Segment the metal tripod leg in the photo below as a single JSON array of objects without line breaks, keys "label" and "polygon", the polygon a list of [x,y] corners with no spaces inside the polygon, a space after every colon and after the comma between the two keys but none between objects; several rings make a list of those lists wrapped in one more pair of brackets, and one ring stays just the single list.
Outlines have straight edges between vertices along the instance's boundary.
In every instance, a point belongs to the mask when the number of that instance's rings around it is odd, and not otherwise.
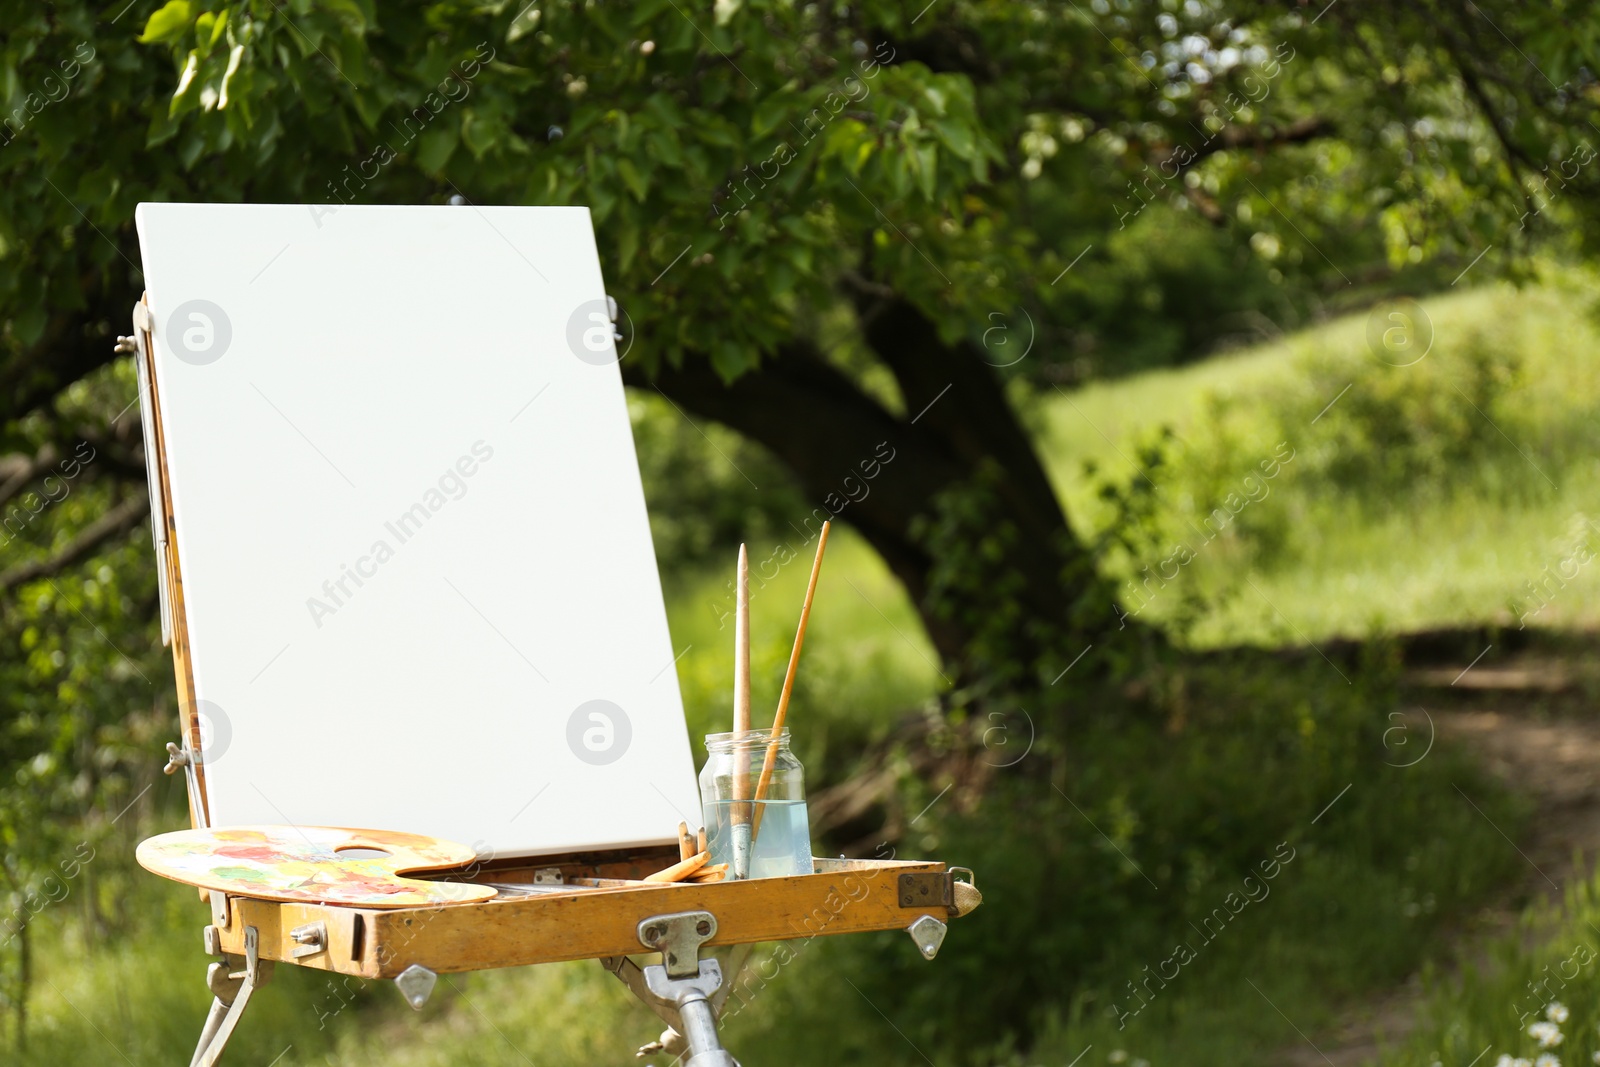
[{"label": "metal tripod leg", "polygon": [[699,960],[695,977],[670,978],[664,965],[653,964],[642,969],[646,985],[653,1000],[674,1007],[678,1014],[680,1030],[687,1046],[684,1062],[685,1067],[739,1067],[738,1062],[721,1046],[716,1027],[716,1016],[710,1000],[723,982],[720,967],[716,959]]},{"label": "metal tripod leg", "polygon": [[[206,980],[215,997],[189,1067],[215,1067],[254,990],[270,977],[271,962],[259,960],[257,929],[248,925],[245,929],[245,957],[241,962],[238,956],[226,956],[224,962],[210,964]],[[242,972],[230,970],[240,962],[244,963]]]},{"label": "metal tripod leg", "polygon": [[[663,963],[640,967],[624,956],[603,958],[600,962],[670,1026],[658,1042],[640,1049],[640,1055],[664,1052],[684,1058],[685,1067],[738,1067],[738,1062],[721,1046],[716,1027],[718,1011],[726,999],[730,986],[724,986],[721,968],[715,959],[699,960],[700,946],[716,934],[716,919],[708,912],[686,912],[652,917],[641,922],[638,927],[641,944],[662,952]],[[745,945],[736,950],[733,978],[749,950]]]}]

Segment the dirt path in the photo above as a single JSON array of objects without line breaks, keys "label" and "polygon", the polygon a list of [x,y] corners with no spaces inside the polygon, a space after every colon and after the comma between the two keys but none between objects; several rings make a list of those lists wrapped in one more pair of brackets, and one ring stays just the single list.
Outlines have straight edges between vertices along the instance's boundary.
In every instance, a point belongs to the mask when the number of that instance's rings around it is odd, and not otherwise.
[{"label": "dirt path", "polygon": [[[1483,946],[1511,928],[1526,904],[1538,898],[1556,902],[1574,879],[1588,878],[1600,849],[1600,722],[1593,681],[1566,660],[1530,655],[1490,668],[1445,667],[1411,672],[1407,679],[1409,692],[1421,705],[1450,710],[1430,710],[1438,743],[1460,745],[1478,753],[1486,769],[1535,803],[1535,811],[1523,836],[1513,844],[1526,861],[1518,888],[1476,914],[1454,952],[1456,962],[1479,959]],[[1280,1062],[1290,1067],[1360,1067],[1409,1034],[1424,996],[1419,978],[1351,1009],[1334,1029],[1313,1035],[1316,1049],[1305,1043],[1285,1049]]]}]

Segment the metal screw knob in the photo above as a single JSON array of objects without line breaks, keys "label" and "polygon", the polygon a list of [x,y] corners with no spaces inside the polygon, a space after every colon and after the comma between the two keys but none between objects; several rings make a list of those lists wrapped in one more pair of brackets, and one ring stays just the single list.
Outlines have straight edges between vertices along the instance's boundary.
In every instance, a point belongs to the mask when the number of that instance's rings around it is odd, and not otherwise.
[{"label": "metal screw knob", "polygon": [[169,742],[165,745],[168,756],[168,761],[163,769],[164,774],[171,775],[181,768],[189,766],[190,760],[188,752],[175,743]]}]

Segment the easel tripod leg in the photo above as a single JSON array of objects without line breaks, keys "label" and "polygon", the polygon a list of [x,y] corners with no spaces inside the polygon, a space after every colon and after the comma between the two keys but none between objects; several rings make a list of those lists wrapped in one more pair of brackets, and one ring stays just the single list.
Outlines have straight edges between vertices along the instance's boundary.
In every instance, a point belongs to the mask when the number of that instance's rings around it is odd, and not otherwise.
[{"label": "easel tripod leg", "polygon": [[[232,1003],[232,997],[226,1000],[220,995],[215,996],[191,1061],[191,1067],[198,1067],[204,1054],[214,1039]],[[210,964],[210,970],[214,971],[226,967],[222,964]]]},{"label": "easel tripod leg", "polygon": [[685,1067],[738,1067],[737,1062],[721,1045],[714,1012],[707,996],[699,992],[680,996],[677,1006],[685,1040],[688,1046]]},{"label": "easel tripod leg", "polygon": [[[236,956],[226,956],[223,962],[210,964],[207,974],[207,982],[214,999],[189,1067],[215,1067],[255,988],[269,978],[271,962],[259,960],[257,933],[255,927],[245,927],[246,955],[242,961]],[[240,972],[231,969],[241,962],[244,967]]]},{"label": "easel tripod leg", "polygon": [[[662,963],[640,967],[624,956],[604,958],[600,962],[670,1026],[659,1041],[640,1049],[640,1056],[661,1051],[679,1055],[686,1067],[738,1067],[738,1061],[722,1047],[717,1030],[717,1014],[729,991],[717,959],[700,959],[701,946],[716,935],[716,918],[707,911],[692,911],[649,917],[638,924],[639,939],[646,948],[661,952]],[[748,946],[739,946],[732,957],[735,978],[749,951]]]}]

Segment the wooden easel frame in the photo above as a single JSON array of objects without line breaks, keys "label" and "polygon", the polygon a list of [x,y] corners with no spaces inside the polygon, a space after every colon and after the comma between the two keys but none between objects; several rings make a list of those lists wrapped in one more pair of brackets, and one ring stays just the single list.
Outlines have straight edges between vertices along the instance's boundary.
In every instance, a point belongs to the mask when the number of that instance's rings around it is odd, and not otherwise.
[{"label": "wooden easel frame", "polygon": [[[211,903],[212,921],[205,929],[206,951],[225,960],[212,966],[209,981],[217,997],[192,1063],[204,1067],[215,1062],[253,989],[280,962],[368,979],[397,979],[413,1007],[420,1007],[437,974],[597,958],[680,1031],[690,1008],[653,999],[629,956],[659,950],[672,970],[669,952],[645,940],[651,921],[705,915],[710,933],[693,946],[696,956],[702,948],[896,929],[909,930],[922,955],[933,959],[955,907],[955,871],[940,862],[815,859],[813,874],[756,880],[553,889],[553,883],[579,878],[638,879],[675,861],[677,848],[666,846],[484,862],[441,876],[508,887],[497,898],[479,903],[387,909],[272,901],[200,889],[200,896]],[[183,769],[188,780],[191,825],[209,826],[201,723],[196,699],[152,337],[147,297],[134,306],[132,344],[118,343],[140,361],[151,478],[156,549],[161,556],[183,741],[167,770]],[[719,1047],[688,1059],[689,1067],[735,1062]],[[543,884],[538,893],[518,893],[514,886]],[[728,993],[711,999],[714,1046],[714,1009]]]}]

